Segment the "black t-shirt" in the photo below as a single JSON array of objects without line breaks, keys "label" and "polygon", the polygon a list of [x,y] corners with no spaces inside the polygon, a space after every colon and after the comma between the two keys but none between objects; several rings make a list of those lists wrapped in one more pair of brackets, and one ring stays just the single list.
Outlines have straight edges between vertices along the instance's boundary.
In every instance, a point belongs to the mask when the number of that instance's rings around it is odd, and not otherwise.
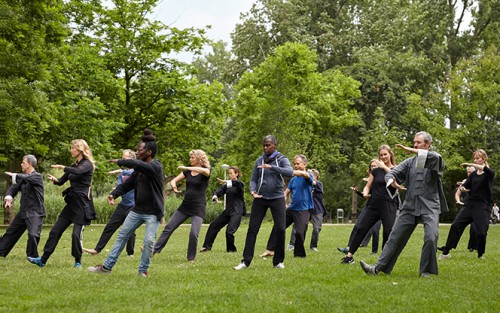
[{"label": "black t-shirt", "polygon": [[469,196],[465,203],[474,202],[483,202],[491,206],[493,205],[492,194],[493,180],[495,175],[494,171],[488,167],[484,167],[483,173],[480,175],[477,174],[477,170],[469,175],[465,183],[463,184],[464,188],[469,189]]},{"label": "black t-shirt", "polygon": [[182,171],[186,179],[186,191],[183,202],[181,204],[178,209],[181,212],[190,216],[194,215],[199,217],[204,218],[205,214],[206,204],[206,191],[208,187],[209,181],[209,177],[199,173],[197,175],[193,176],[191,171]]}]

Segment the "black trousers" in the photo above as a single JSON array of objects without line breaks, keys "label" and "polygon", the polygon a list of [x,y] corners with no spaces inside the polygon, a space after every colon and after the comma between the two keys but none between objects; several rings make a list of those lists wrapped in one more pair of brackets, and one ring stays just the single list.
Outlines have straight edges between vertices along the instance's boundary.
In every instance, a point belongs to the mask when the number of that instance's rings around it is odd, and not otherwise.
[{"label": "black trousers", "polygon": [[24,218],[20,218],[18,213],[4,234],[0,239],[0,256],[7,257],[7,256],[21,237],[26,230],[28,231],[28,237],[26,251],[27,257],[38,257],[38,245],[42,228],[43,221],[43,217],[39,216],[35,216]]},{"label": "black trousers", "polygon": [[450,229],[445,247],[449,250],[456,248],[465,229],[470,223],[473,228],[476,233],[478,256],[482,256],[485,252],[487,232],[489,228],[490,206],[485,203],[479,202],[470,202],[465,205],[456,217]]},{"label": "black trousers", "polygon": [[[294,257],[306,257],[305,246],[304,248],[305,237],[310,215],[310,210],[286,210],[286,219],[285,226],[287,229],[290,225],[294,224],[296,231],[295,238],[294,253]],[[275,251],[276,233],[274,226],[268,240],[267,246],[267,250],[271,251]]]},{"label": "black trousers", "polygon": [[[95,248],[95,250],[99,252],[102,251],[113,235],[123,223],[128,214],[133,207],[134,206],[125,206],[120,203],[115,210],[107,223]],[[136,236],[135,231],[127,242],[126,250],[128,255],[133,255],[134,251]]]},{"label": "black trousers", "polygon": [[383,228],[383,234],[382,249],[387,241],[395,221],[398,207],[396,203],[392,201],[378,200],[372,199],[370,206],[366,210],[365,214],[360,223],[356,234],[353,239],[351,244],[349,247],[349,253],[355,254],[364,238],[371,228],[380,220],[382,220]]},{"label": "black trousers", "polygon": [[285,251],[285,242],[286,228],[285,224],[286,210],[285,198],[271,199],[256,198],[253,202],[251,211],[249,225],[246,238],[242,261],[248,266],[251,264],[254,254],[256,240],[260,227],[269,207],[273,218],[276,239],[275,244],[275,253],[273,259],[273,265],[276,265],[284,261]]},{"label": "black trousers", "polygon": [[[45,264],[55,250],[56,247],[65,230],[74,222],[60,215],[50,231],[48,239],[44,247],[44,252],[41,259]],[[80,263],[83,251],[82,246],[82,236],[84,225],[78,224],[74,224],[71,238],[72,246],[71,252],[76,262]]]},{"label": "black trousers", "polygon": [[209,227],[202,247],[211,250],[214,242],[219,232],[223,227],[227,225],[226,230],[226,252],[237,252],[237,249],[234,243],[235,239],[234,235],[240,226],[242,217],[241,214],[230,215],[225,209],[210,225]]}]

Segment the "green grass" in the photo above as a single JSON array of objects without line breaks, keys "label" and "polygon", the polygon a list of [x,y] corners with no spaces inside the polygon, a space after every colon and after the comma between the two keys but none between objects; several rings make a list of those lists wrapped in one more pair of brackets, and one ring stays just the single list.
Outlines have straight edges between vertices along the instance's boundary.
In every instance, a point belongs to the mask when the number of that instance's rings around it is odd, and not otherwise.
[{"label": "green grass", "polygon": [[[186,262],[186,254],[189,226],[182,226],[173,235],[164,251],[153,258],[149,279],[138,277],[137,271],[140,255],[138,248],[143,237],[144,227],[139,228],[135,259],[128,258],[124,252],[110,275],[99,275],[87,272],[85,268],[102,262],[109,251],[104,251],[98,256],[85,255],[83,259],[84,270],[74,270],[71,254],[70,229],[66,232],[45,268],[39,268],[25,261],[26,235],[22,238],[9,256],[0,260],[0,312],[175,312],[343,312],[499,312],[500,277],[498,263],[500,259],[500,226],[492,226],[489,231],[486,260],[477,259],[477,255],[466,250],[468,236],[466,232],[457,250],[452,250],[452,259],[439,262],[440,276],[428,278],[418,278],[418,271],[423,229],[418,227],[398,261],[392,275],[366,276],[359,267],[360,258],[372,264],[378,257],[370,255],[371,248],[361,248],[356,255],[355,265],[343,265],[339,263],[342,256],[334,247],[345,245],[353,224],[325,225],[320,235],[319,252],[309,253],[306,259],[296,259],[287,251],[284,270],[273,269],[271,259],[254,258],[252,265],[247,270],[235,271],[232,267],[238,264],[241,258],[247,228],[246,221],[236,234],[238,254],[225,253],[224,230],[220,233],[211,252],[198,254],[195,264]],[[83,246],[93,247],[102,231],[103,226],[86,227]],[[272,225],[267,223],[261,228],[256,247],[257,256],[263,251]],[[440,226],[440,244],[444,243],[450,226]],[[48,235],[49,228],[44,228],[42,235],[42,247]],[[200,235],[200,247],[208,227],[204,226]],[[106,248],[111,249],[111,241]]]}]

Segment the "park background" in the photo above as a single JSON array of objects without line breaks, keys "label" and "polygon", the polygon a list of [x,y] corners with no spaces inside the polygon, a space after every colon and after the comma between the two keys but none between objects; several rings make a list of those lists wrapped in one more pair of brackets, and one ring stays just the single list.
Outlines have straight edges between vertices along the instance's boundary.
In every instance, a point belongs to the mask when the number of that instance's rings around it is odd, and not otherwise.
[{"label": "park background", "polygon": [[[405,1],[257,0],[242,14],[233,29],[226,29],[232,40],[224,42],[209,37],[210,27],[177,28],[158,8],[168,6],[169,1],[141,0],[96,1],[92,0],[0,1],[0,111],[0,171],[19,172],[22,156],[31,152],[40,160],[37,169],[44,174],[51,173],[50,164],[70,164],[69,144],[72,139],[83,138],[88,142],[97,161],[93,187],[101,222],[105,222],[109,210],[102,197],[109,193],[117,179],[105,173],[117,167],[105,160],[120,157],[122,148],[135,148],[145,127],[152,129],[158,137],[159,158],[164,165],[167,181],[178,174],[177,166],[188,164],[188,151],[201,148],[208,153],[213,167],[210,194],[216,188],[215,177],[223,177],[222,164],[238,165],[242,170],[244,182],[248,183],[255,159],[262,153],[261,138],[272,133],[278,138],[278,150],[289,157],[302,152],[309,158],[309,167],[318,169],[325,186],[325,203],[333,217],[339,207],[349,216],[353,196],[349,186],[363,186],[368,162],[377,155],[377,147],[383,143],[411,145],[414,133],[424,129],[434,137],[433,147],[443,156],[447,166],[443,180],[451,212],[442,215],[442,221],[452,221],[457,211],[453,196],[457,182],[466,177],[461,162],[472,162],[472,152],[481,147],[490,154],[490,164],[494,169],[500,158],[500,73],[499,69],[500,13],[498,0],[478,1]],[[51,213],[46,223],[51,223],[61,207],[60,188],[49,189],[47,208]],[[4,193],[10,182],[5,174],[0,189]],[[400,150],[395,150],[397,162],[407,157]],[[497,177],[493,197],[498,198],[500,185]],[[8,223],[14,212],[6,212],[3,223]],[[187,61],[183,54],[189,53],[193,58]],[[216,212],[217,208],[210,205],[208,212]],[[216,214],[209,214],[206,223]]]},{"label": "park background", "polygon": [[[472,161],[472,152],[481,147],[490,154],[490,165],[496,169],[500,158],[500,52],[500,0],[348,0],[257,0],[242,12],[234,27],[225,26],[231,40],[212,37],[212,29],[198,26],[202,17],[176,27],[178,16],[163,13],[174,7],[173,1],[141,0],[0,0],[0,112],[0,171],[19,172],[22,156],[29,153],[38,156],[40,173],[62,174],[49,168],[51,164],[70,164],[69,141],[83,137],[89,144],[97,161],[93,187],[99,219],[85,230],[84,245],[95,243],[112,209],[104,200],[117,179],[105,173],[117,167],[105,161],[120,156],[123,148],[135,148],[145,127],[153,129],[160,145],[158,157],[165,166],[166,181],[178,174],[177,166],[187,164],[190,149],[206,150],[213,166],[210,193],[215,189],[215,177],[223,177],[222,164],[238,165],[243,171],[243,181],[248,183],[254,161],[262,153],[261,138],[272,133],[279,139],[278,149],[290,158],[299,152],[308,156],[311,168],[318,168],[325,186],[325,203],[332,216],[341,207],[349,215],[353,198],[349,186],[363,186],[369,160],[375,157],[379,144],[410,144],[414,134],[423,129],[434,137],[434,147],[444,158],[447,165],[443,180],[450,209],[440,220],[450,223],[458,211],[453,196],[457,182],[465,178],[465,170],[458,164]],[[42,270],[25,261],[25,234],[8,258],[0,258],[0,312],[134,312],[141,311],[236,312],[260,311],[303,312],[494,312],[499,310],[498,291],[499,227],[490,227],[486,260],[480,260],[466,250],[466,237],[448,262],[440,262],[440,275],[427,280],[418,277],[418,261],[423,233],[419,225],[391,276],[368,277],[358,266],[341,265],[335,247],[345,245],[353,224],[326,225],[321,234],[318,254],[309,253],[306,259],[285,258],[285,271],[274,271],[269,260],[256,259],[247,271],[231,270],[240,260],[247,224],[246,218],[236,236],[239,254],[225,254],[222,232],[211,253],[198,255],[195,265],[185,262],[188,227],[181,227],[172,237],[167,250],[153,259],[150,278],[143,280],[136,274],[138,258],[122,257],[110,276],[101,276],[74,269],[70,251],[70,232],[65,233],[49,264]],[[64,203],[60,194],[63,188],[46,183],[47,224],[42,233],[42,243]],[[168,218],[183,198],[172,195],[167,184],[166,210]],[[255,249],[263,251],[272,223],[264,223]],[[84,267],[101,263],[107,254],[107,250],[97,257],[83,256]],[[221,205],[207,204],[207,224],[222,210]],[[373,263],[377,258],[361,248],[356,257]],[[227,7],[217,1],[204,1],[213,5],[208,11],[224,12]],[[7,175],[0,178],[0,191],[3,196],[9,184]],[[498,201],[500,184],[497,175],[493,197]],[[17,200],[15,210],[2,216],[7,225],[18,207]],[[441,244],[450,226],[440,225]],[[395,151],[398,163],[407,156]],[[138,239],[143,236],[143,226],[138,231]]]}]

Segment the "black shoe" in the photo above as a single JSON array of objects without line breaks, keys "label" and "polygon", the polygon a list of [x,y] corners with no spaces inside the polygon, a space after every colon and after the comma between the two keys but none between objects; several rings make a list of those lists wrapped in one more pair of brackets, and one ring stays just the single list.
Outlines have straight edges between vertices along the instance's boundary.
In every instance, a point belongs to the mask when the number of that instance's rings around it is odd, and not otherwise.
[{"label": "black shoe", "polygon": [[347,257],[342,258],[341,260],[341,264],[353,264],[354,262],[354,261],[353,257],[345,256]]},{"label": "black shoe", "polygon": [[445,247],[446,246],[440,246],[442,247],[437,247],[437,250],[442,251],[444,251]]},{"label": "black shoe", "polygon": [[361,260],[360,263],[360,265],[364,272],[369,275],[378,275],[378,273],[375,267],[375,266],[370,265]]}]

